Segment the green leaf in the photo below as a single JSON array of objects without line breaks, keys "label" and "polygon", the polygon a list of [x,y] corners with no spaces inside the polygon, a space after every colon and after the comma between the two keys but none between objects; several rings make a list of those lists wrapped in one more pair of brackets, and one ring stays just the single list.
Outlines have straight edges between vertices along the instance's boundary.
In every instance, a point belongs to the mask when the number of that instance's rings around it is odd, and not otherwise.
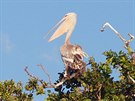
[{"label": "green leaf", "polygon": [[91,99],[85,99],[82,101],[91,101]]}]

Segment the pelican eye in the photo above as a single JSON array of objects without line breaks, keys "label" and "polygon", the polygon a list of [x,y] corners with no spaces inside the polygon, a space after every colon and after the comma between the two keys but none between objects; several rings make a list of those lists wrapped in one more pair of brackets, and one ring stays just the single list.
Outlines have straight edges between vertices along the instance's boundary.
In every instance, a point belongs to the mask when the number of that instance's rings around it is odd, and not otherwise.
[{"label": "pelican eye", "polygon": [[66,15],[63,17],[67,17],[67,15]]}]

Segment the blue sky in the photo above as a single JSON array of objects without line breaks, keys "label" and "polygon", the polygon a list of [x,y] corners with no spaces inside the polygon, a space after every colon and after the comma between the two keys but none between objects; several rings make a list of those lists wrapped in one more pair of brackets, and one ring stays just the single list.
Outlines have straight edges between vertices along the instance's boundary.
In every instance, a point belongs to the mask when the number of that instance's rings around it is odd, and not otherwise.
[{"label": "blue sky", "polygon": [[[134,0],[82,0],[39,0],[1,0],[0,11],[0,58],[0,80],[14,79],[16,81],[21,81],[25,84],[27,81],[28,77],[24,71],[25,66],[28,66],[30,71],[35,75],[45,80],[48,80],[47,77],[41,69],[36,65],[40,64],[44,65],[51,77],[53,81],[57,80],[58,76],[57,72],[61,72],[65,69],[61,59],[59,49],[62,44],[63,46],[65,35],[52,42],[48,44],[48,40],[51,34],[45,39],[43,38],[46,33],[67,13],[71,12],[75,12],[78,16],[77,24],[73,33],[71,37],[71,42],[76,43],[82,46],[84,50],[88,53],[89,56],[93,56],[96,60],[96,61],[101,62],[105,61],[105,57],[101,54],[106,50],[112,49],[117,52],[121,50],[127,51],[123,47],[123,42],[109,29],[102,33],[100,31],[101,26],[106,22],[108,22],[115,28],[120,32],[125,39],[129,39],[128,33],[135,35],[135,4]],[[117,80],[118,71],[116,69],[113,73]],[[135,41],[131,42],[131,46],[134,50]],[[39,99],[43,100],[44,98],[40,97],[36,97],[35,101],[38,101]],[[84,60],[88,62],[88,59]]]}]

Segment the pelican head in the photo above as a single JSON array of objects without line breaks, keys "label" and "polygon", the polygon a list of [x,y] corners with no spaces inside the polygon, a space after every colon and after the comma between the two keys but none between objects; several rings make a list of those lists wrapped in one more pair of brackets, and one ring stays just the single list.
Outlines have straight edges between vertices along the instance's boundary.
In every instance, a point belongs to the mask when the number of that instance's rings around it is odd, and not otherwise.
[{"label": "pelican head", "polygon": [[82,47],[76,44],[75,46],[74,44],[73,51],[74,56],[76,54],[80,55],[80,58],[83,59],[83,57],[89,58],[88,57],[87,53],[85,53],[82,49]]},{"label": "pelican head", "polygon": [[66,37],[65,42],[69,41],[71,35],[74,28],[76,24],[77,15],[75,13],[71,12],[72,13],[67,13],[53,28],[47,33],[49,33],[55,29],[57,26],[57,29],[54,33],[49,40],[49,42],[50,42],[59,37],[65,33],[67,33]]}]

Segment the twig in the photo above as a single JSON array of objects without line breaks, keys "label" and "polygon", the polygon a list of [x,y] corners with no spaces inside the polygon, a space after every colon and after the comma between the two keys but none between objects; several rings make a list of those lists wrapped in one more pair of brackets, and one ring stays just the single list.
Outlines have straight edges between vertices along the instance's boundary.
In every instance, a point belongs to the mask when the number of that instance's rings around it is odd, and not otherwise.
[{"label": "twig", "polygon": [[114,32],[125,44],[126,49],[129,45],[129,43],[133,41],[134,37],[133,35],[129,34],[128,34],[130,38],[129,40],[124,39],[119,32],[112,27],[107,21],[103,26],[101,30],[102,33],[105,29],[105,28],[109,27],[113,32],[114,30]]},{"label": "twig", "polygon": [[[44,85],[43,80],[40,80],[37,76],[36,78],[33,74],[29,73],[28,68],[27,66],[25,69],[24,69],[28,76],[30,76],[32,78],[37,79],[40,83]],[[45,88],[54,88],[54,85],[50,84],[50,85],[45,86]]]},{"label": "twig", "polygon": [[129,71],[127,74],[128,74],[128,78],[135,84],[135,80],[129,75]]},{"label": "twig", "polygon": [[61,85],[67,80],[71,79],[76,76],[79,72],[75,73],[74,73],[68,77],[64,77],[60,82],[55,85],[55,88],[59,87]]},{"label": "twig", "polygon": [[98,91],[97,97],[99,101],[101,100],[101,92],[102,84],[99,84],[99,87],[97,93]]},{"label": "twig", "polygon": [[33,74],[29,73],[28,68],[27,66],[25,69],[24,69],[28,76],[30,76],[32,78],[36,79],[42,83],[42,79],[41,81],[37,76],[36,78]]},{"label": "twig", "polygon": [[129,79],[135,84],[135,80],[129,75],[128,74]]},{"label": "twig", "polygon": [[[56,88],[60,86],[67,80],[71,79],[77,75],[81,72],[83,71],[81,70],[77,71],[79,72],[74,73],[68,77],[64,77],[60,82],[56,84],[52,84],[51,79],[49,75],[43,66],[41,64],[37,66],[40,66],[48,77],[49,79],[49,83],[47,84],[50,84],[44,87],[47,88]],[[24,69],[28,76],[30,76],[32,78],[36,79],[42,84],[43,84],[43,80],[40,80],[37,76],[36,78],[33,74],[29,73],[28,68],[27,66],[25,69]]]},{"label": "twig", "polygon": [[47,71],[45,69],[43,65],[41,64],[37,65],[40,67],[41,67],[41,68],[48,77],[50,85],[52,85],[51,78]]}]

